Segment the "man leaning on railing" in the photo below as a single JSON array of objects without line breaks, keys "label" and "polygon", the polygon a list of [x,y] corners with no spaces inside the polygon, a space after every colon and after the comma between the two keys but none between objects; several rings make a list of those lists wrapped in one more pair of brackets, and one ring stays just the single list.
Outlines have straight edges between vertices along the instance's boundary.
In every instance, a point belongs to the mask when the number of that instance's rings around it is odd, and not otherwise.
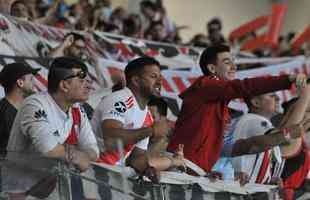
[{"label": "man leaning on railing", "polygon": [[[98,158],[99,152],[95,137],[85,113],[78,103],[86,101],[89,96],[90,88],[89,81],[86,80],[88,73],[86,65],[77,59],[65,57],[59,57],[54,60],[51,65],[48,76],[48,92],[35,94],[26,99],[23,105],[18,112],[12,128],[11,134],[7,148],[8,152],[8,160],[14,160],[14,155],[21,154],[17,160],[23,160],[22,153],[39,153],[46,157],[60,159],[72,163],[75,167],[81,171],[86,171],[90,166],[90,162],[94,161]],[[21,170],[7,168],[6,176],[7,190],[11,199],[25,199],[28,194],[35,194],[31,191],[37,183],[38,184],[47,178],[40,176],[32,170],[23,169]],[[41,198],[42,196],[47,197],[51,194],[42,188],[34,193]],[[36,167],[47,165],[47,163],[37,162],[28,160],[28,164]],[[48,190],[53,192],[54,188]],[[53,179],[46,179],[52,182]],[[54,185],[50,182],[49,186]]]}]

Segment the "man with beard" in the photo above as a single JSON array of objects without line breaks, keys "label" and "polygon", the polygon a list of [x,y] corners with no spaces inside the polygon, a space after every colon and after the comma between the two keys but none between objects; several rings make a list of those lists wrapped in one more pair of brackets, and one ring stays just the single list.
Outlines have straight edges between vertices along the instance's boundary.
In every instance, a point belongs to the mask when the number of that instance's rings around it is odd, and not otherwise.
[{"label": "man with beard", "polygon": [[[152,98],[160,96],[162,78],[158,61],[150,57],[140,57],[129,62],[125,69],[126,87],[107,96],[101,101],[95,110],[92,120],[92,127],[98,138],[104,141],[104,145],[100,148],[101,152],[98,162],[114,165],[126,165],[134,168],[137,172],[142,174],[152,169],[158,171],[165,170],[171,167],[178,167],[184,165],[182,151],[182,146],[179,147],[177,156],[171,157],[159,155],[158,151],[153,151],[153,148],[148,148],[149,138],[157,139],[166,136],[169,130],[168,123],[166,118],[161,118],[157,121],[154,121],[148,107],[148,103]],[[125,160],[122,160],[120,153],[115,147],[116,140],[121,140],[124,145]],[[111,199],[111,193],[108,197],[109,190],[107,187],[105,192],[99,191],[103,199]],[[97,177],[103,179],[104,174]],[[99,190],[104,190],[104,187],[99,187]]]},{"label": "man with beard", "polygon": [[[97,81],[101,88],[106,88],[107,86],[107,82],[104,77],[100,69],[100,65],[99,64],[97,55],[94,54],[90,55],[88,54],[86,44],[85,37],[79,33],[71,32],[64,37],[64,41],[58,46],[54,48],[49,52],[47,56],[50,57],[55,58],[61,56],[66,56],[76,58],[78,59],[91,61],[91,63],[94,67],[96,75]],[[86,102],[85,101],[82,105],[87,114],[87,115],[90,120],[93,114],[93,107]],[[89,77],[88,81],[92,82],[91,78]]]},{"label": "man with beard", "polygon": [[21,105],[26,97],[33,93],[33,84],[32,80],[34,75],[40,70],[31,68],[28,64],[24,63],[19,63],[15,62],[17,63],[6,64],[0,73],[0,83],[4,88],[6,96],[0,101],[0,112],[2,118],[0,122],[0,135],[1,139],[0,146],[0,151],[1,151],[0,155],[4,155],[9,137],[9,134],[16,115],[18,109]]},{"label": "man with beard", "polygon": [[63,42],[58,46],[50,51],[48,55],[49,57],[53,57],[53,58],[61,56],[75,57],[76,58],[82,59],[83,51],[84,51],[86,47],[85,43],[85,39],[83,35],[77,33],[71,32],[66,35]]},{"label": "man with beard", "polygon": [[[76,59],[64,57],[54,59],[51,65],[48,76],[48,92],[38,93],[27,98],[18,112],[12,128],[10,137],[7,148],[8,152],[7,157],[9,161],[24,162],[27,167],[32,155],[38,154],[48,158],[53,158],[62,159],[72,164],[82,171],[86,171],[89,167],[91,161],[95,161],[98,157],[99,152],[95,137],[85,113],[83,111],[78,103],[86,101],[89,96],[89,83],[86,79],[88,73],[86,65],[82,62]],[[33,189],[36,184],[43,185],[43,180],[51,180],[44,175],[26,168],[21,169],[15,168],[8,168],[6,171],[7,190],[10,195],[10,199],[25,199],[27,195],[33,195]],[[42,168],[51,167],[48,162],[37,161],[33,159],[30,165],[42,169]],[[41,194],[35,193],[41,198],[50,195],[48,191],[35,189]],[[49,184],[50,187],[54,184]]]},{"label": "man with beard", "polygon": [[[28,64],[24,63],[12,63],[4,66],[4,67],[0,73],[0,84],[4,87],[5,93],[5,97],[0,100],[0,111],[2,118],[0,121],[0,160],[4,157],[6,153],[6,149],[10,133],[11,128],[13,123],[18,109],[26,97],[33,92],[33,84],[32,80],[34,75],[40,70],[31,68]],[[0,186],[1,184],[1,175],[0,177]]]},{"label": "man with beard", "polygon": [[[126,164],[136,169],[137,171],[142,172],[146,169],[149,161],[145,155],[150,137],[158,138],[163,137],[168,134],[169,128],[166,118],[162,118],[155,122],[154,121],[147,105],[152,98],[160,96],[161,84],[162,79],[158,61],[150,57],[141,57],[129,62],[125,69],[125,74],[127,86],[123,89],[119,90],[104,98],[99,104],[95,110],[94,116],[92,120],[92,125],[97,136],[104,140],[104,148],[102,149],[100,157],[98,161],[113,165],[118,164],[122,164],[119,153],[115,149],[114,145],[116,140],[119,139],[124,143],[127,157]],[[179,159],[171,160],[167,158],[167,167],[165,166],[159,167],[159,169],[170,167],[171,161],[176,164],[181,163]],[[140,157],[143,161],[138,161]]]}]

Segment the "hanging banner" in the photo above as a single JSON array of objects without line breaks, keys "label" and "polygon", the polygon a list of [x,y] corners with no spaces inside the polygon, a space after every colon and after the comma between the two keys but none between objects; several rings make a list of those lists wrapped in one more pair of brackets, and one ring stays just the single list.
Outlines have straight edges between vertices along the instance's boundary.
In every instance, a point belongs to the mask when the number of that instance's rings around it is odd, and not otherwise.
[{"label": "hanging banner", "polygon": [[[106,87],[110,88],[116,83],[124,78],[123,70],[127,62],[133,58],[145,55],[152,56],[159,60],[162,65],[163,83],[162,94],[166,97],[174,100],[178,107],[181,105],[181,101],[177,96],[190,85],[201,73],[196,64],[201,49],[186,47],[182,47],[169,44],[159,43],[125,37],[99,32],[86,33],[79,32],[86,37],[86,48],[90,55],[97,55],[97,60],[99,64],[99,70],[106,82]],[[0,14],[0,70],[4,64],[16,61],[26,62],[35,68],[42,68],[35,79],[35,86],[38,91],[46,90],[47,85],[48,64],[51,60],[46,56],[50,50],[58,45],[62,42],[64,37],[69,31],[18,20],[12,17],[6,16]],[[309,69],[309,61],[306,62],[304,57],[289,57],[291,58],[259,59],[255,58],[248,60],[237,59],[237,63],[239,62],[243,64],[247,62],[257,63],[262,62],[270,63],[283,62],[275,66],[274,64],[251,70],[243,70],[238,73],[238,77],[241,78],[263,75],[274,75],[302,71],[308,73]],[[89,69],[90,75],[94,82],[95,93],[103,90],[98,83],[96,70],[91,58],[86,57],[85,61]],[[283,92],[281,98],[287,99],[294,95],[294,91],[289,92]],[[5,96],[2,87],[0,90],[0,97]],[[94,95],[98,99],[101,95]],[[241,108],[240,103],[235,104]]]}]

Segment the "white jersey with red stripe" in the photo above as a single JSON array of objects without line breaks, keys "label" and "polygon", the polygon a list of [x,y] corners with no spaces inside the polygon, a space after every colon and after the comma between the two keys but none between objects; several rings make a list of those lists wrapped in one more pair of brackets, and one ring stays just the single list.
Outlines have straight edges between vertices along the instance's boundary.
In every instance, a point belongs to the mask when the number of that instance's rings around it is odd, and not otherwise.
[{"label": "white jersey with red stripe", "polygon": [[[91,124],[96,135],[99,141],[98,141],[101,153],[100,159],[98,161],[113,165],[116,164],[121,164],[120,160],[120,156],[118,152],[107,153],[104,148],[102,134],[103,136],[101,125],[104,120],[110,119],[119,121],[123,124],[123,128],[128,129],[137,129],[150,126],[153,124],[153,119],[147,106],[142,110],[139,106],[136,100],[134,95],[129,88],[126,87],[123,89],[115,92],[103,98],[96,108],[92,119]],[[137,143],[125,146],[125,158],[129,155],[131,151],[135,146],[143,150],[147,149],[149,141],[149,138],[145,138]]]},{"label": "white jersey with red stripe", "polygon": [[[42,92],[32,95],[26,99],[18,112],[13,125],[7,148],[8,152],[7,159],[29,162],[31,156],[36,157],[38,153],[45,155],[50,151],[54,149],[57,145],[66,143],[68,144],[75,145],[80,149],[84,150],[91,149],[99,155],[99,151],[96,139],[89,122],[85,113],[78,103],[71,107],[67,113],[62,110],[48,92]],[[8,184],[8,190],[17,190],[24,191],[28,189],[40,180],[41,178],[36,170],[19,170],[9,169],[6,173],[11,181],[12,184]],[[48,162],[42,162],[39,158],[37,162],[34,158],[29,165],[44,169],[48,167],[52,169]]]},{"label": "white jersey with red stripe", "polygon": [[[272,176],[271,171],[271,159],[274,158],[273,160],[280,163],[281,161],[281,155],[279,147],[275,147],[262,153],[246,155],[234,157],[232,161],[235,172],[242,172],[247,173],[250,177],[250,183],[265,183],[269,182]],[[234,134],[234,142],[240,139],[244,139],[249,138],[254,136],[263,135],[267,131],[274,127],[269,120],[263,116],[251,113],[249,113],[242,116],[237,123],[235,127]]]}]

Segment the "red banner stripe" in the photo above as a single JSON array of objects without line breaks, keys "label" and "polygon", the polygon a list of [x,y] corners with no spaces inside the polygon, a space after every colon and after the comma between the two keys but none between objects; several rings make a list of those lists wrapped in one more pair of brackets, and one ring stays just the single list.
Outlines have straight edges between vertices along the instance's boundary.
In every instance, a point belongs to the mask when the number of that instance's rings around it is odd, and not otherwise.
[{"label": "red banner stripe", "polygon": [[167,80],[164,78],[163,77],[162,82],[163,88],[168,92],[172,92],[173,93],[174,92],[172,88],[169,84]]},{"label": "red banner stripe", "polygon": [[254,32],[259,29],[266,25],[267,25],[268,21],[270,16],[261,16],[247,23],[232,31],[229,36],[229,40],[237,39],[246,35],[246,34],[254,31]]},{"label": "red banner stripe", "polygon": [[35,77],[39,82],[40,80],[40,84],[41,82],[46,88],[48,84],[48,81],[42,76],[38,73],[37,74]]},{"label": "red banner stripe", "polygon": [[183,81],[180,77],[172,77],[172,79],[178,88],[179,92],[182,92],[187,88]]}]

